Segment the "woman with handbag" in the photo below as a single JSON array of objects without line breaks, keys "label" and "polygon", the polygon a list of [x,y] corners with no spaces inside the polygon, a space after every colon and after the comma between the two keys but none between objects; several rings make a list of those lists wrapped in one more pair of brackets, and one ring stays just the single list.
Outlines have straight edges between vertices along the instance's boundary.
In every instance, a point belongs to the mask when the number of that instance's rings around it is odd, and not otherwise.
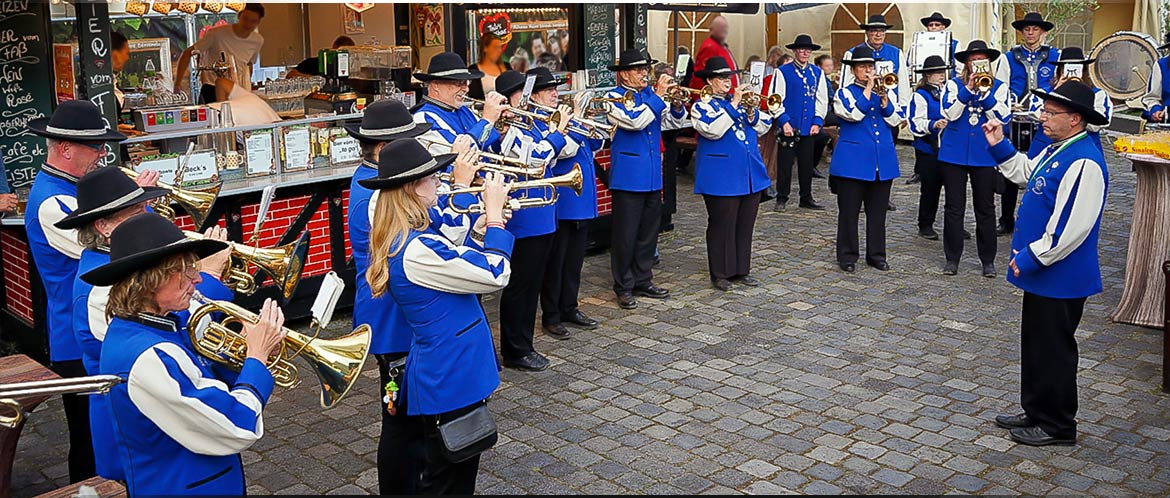
[{"label": "woman with handbag", "polygon": [[882,272],[890,270],[886,258],[886,219],[892,183],[900,174],[892,129],[904,119],[897,102],[886,94],[876,92],[875,55],[867,45],[853,49],[851,59],[843,62],[852,68],[853,81],[836,92],[834,111],[840,119],[839,144],[835,147],[830,166],[830,187],[837,194],[839,211],[836,248],[837,262],[844,272],[853,273],[860,254],[858,235],[859,213],[864,203],[866,214],[866,263]]},{"label": "woman with handbag", "polygon": [[500,384],[491,329],[476,296],[504,289],[511,276],[510,259],[514,238],[505,228],[504,207],[509,193],[501,178],[489,172],[483,186],[482,199],[484,210],[465,245],[448,239],[426,213],[438,202],[439,173],[456,158],[452,153],[433,157],[414,140],[399,140],[383,147],[378,156],[378,176],[359,181],[362,186],[376,191],[370,234],[370,262],[365,275],[373,298],[390,293],[413,330],[402,386],[396,397],[397,408],[418,419],[423,432],[421,448],[402,448],[420,457],[417,494],[473,494],[481,453],[495,444],[497,434],[485,401]]}]

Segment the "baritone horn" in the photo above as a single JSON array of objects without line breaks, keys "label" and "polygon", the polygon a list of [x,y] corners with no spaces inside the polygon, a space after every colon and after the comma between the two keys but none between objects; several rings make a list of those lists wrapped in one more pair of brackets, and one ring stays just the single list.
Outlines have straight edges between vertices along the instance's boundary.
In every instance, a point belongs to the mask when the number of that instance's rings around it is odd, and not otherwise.
[{"label": "baritone horn", "polygon": [[[555,177],[510,183],[508,185],[510,192],[532,188],[544,189],[544,195],[536,197],[510,198],[506,207],[513,210],[549,206],[555,204],[558,198],[557,187],[571,188],[577,195],[581,194],[583,187],[583,175],[579,164],[575,164],[570,172]],[[477,214],[485,212],[485,207],[482,201],[470,205],[466,208],[462,208],[452,203],[452,210],[462,214]],[[452,190],[446,193],[450,195],[465,194],[482,194],[485,188],[481,185],[467,188]]]},{"label": "baritone horn", "polygon": [[990,61],[984,60],[971,61],[971,69],[974,76],[974,84],[976,89],[980,92],[987,92],[994,86],[994,78],[992,74]]},{"label": "baritone horn", "polygon": [[26,414],[18,401],[20,399],[55,396],[61,394],[106,394],[115,386],[126,381],[122,377],[111,375],[95,375],[81,377],[24,382],[0,385],[0,407],[6,408],[11,411],[12,415],[0,415],[0,427],[14,429],[25,420]]},{"label": "baritone horn", "polygon": [[[310,246],[309,231],[304,231],[297,241],[273,248],[259,248],[228,241],[232,256],[232,262],[226,275],[222,276],[224,284],[245,295],[251,295],[258,289],[255,279],[247,270],[247,265],[254,265],[273,280],[285,300],[291,298],[301,278],[303,266],[307,259]],[[205,237],[198,232],[184,231],[184,235],[190,240],[201,240]],[[243,264],[235,264],[238,259]]]},{"label": "baritone horn", "polygon": [[[150,206],[154,212],[174,222],[176,215],[174,210],[170,205],[171,201],[177,204],[191,217],[197,230],[203,230],[220,191],[222,184],[218,183],[204,190],[192,190],[180,188],[160,181],[156,184],[171,191],[168,195],[151,202]],[[132,179],[136,180],[139,173],[127,167],[121,167],[122,171]]]},{"label": "baritone horn", "polygon": [[[345,336],[333,339],[321,339],[317,337],[320,331],[319,323],[315,317],[312,324],[316,331],[312,337],[284,327],[285,337],[277,352],[271,355],[266,365],[274,378],[275,384],[285,388],[292,388],[300,384],[299,370],[291,361],[298,356],[303,358],[310,364],[320,383],[322,408],[331,408],[345,396],[358,378],[370,348],[371,332],[369,324],[363,324]],[[196,292],[191,298],[201,304],[190,316],[188,334],[195,349],[200,355],[239,371],[247,357],[247,345],[243,335],[229,328],[231,324],[257,323],[259,316],[231,302],[211,300]],[[211,318],[211,313],[222,313],[225,317],[218,323]],[[199,335],[199,326],[204,320],[208,320],[206,328]]]}]

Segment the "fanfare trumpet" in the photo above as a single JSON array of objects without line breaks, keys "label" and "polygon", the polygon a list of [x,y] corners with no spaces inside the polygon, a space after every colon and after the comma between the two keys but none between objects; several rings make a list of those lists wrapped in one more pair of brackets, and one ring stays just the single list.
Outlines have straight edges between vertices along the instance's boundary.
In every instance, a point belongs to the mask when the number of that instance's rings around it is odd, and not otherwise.
[{"label": "fanfare trumpet", "polygon": [[877,94],[885,94],[892,90],[897,89],[899,83],[897,74],[893,72],[889,72],[879,75],[878,76],[878,84],[876,90]]},{"label": "fanfare trumpet", "polygon": [[714,90],[710,85],[706,85],[701,89],[697,90],[679,85],[673,85],[668,87],[663,97],[665,100],[685,104],[689,103],[692,98],[697,96],[701,100],[705,102],[711,99],[714,95]]},{"label": "fanfare trumpet", "polygon": [[767,108],[782,104],[783,97],[778,94],[773,94],[766,97],[758,93],[752,92],[747,92],[741,98],[741,103],[746,107],[755,109],[760,108],[762,103],[765,103]]},{"label": "fanfare trumpet", "polygon": [[[543,177],[545,170],[544,166],[530,165],[522,159],[505,157],[501,155],[480,151],[479,155],[481,160],[480,164],[481,170],[492,171],[502,174],[507,178],[518,180],[520,176],[539,178]],[[415,137],[415,139],[428,148],[434,146],[445,147],[449,152],[452,145],[428,139],[423,136]],[[441,178],[449,182],[449,177]]]},{"label": "fanfare trumpet", "polygon": [[[259,248],[227,241],[233,258],[227,274],[223,278],[224,284],[243,294],[250,295],[256,291],[257,287],[254,277],[247,271],[247,264],[253,264],[270,277],[287,301],[294,293],[302,274],[303,266],[308,257],[309,245],[309,232],[305,231],[297,241],[285,245],[272,248]],[[190,240],[200,240],[205,237],[198,232],[184,231],[184,235]],[[241,261],[243,265],[236,265],[235,260]]]},{"label": "fanfare trumpet", "polygon": [[0,427],[14,429],[22,423],[26,415],[22,407],[17,400],[26,398],[47,397],[62,394],[103,394],[108,392],[115,386],[124,382],[123,378],[113,375],[97,375],[91,376],[16,383],[0,385],[0,407],[8,408],[14,414],[0,416]]},{"label": "fanfare trumpet", "polygon": [[[171,193],[151,203],[151,208],[158,214],[173,221],[177,215],[169,203],[174,202],[190,215],[197,230],[203,230],[209,214],[219,194],[222,184],[216,184],[206,190],[192,190],[184,189],[161,182],[157,182],[157,186],[169,189]],[[122,166],[121,170],[132,179],[138,179],[138,172]]]},{"label": "fanfare trumpet", "polygon": [[[513,117],[500,119],[505,124],[516,126],[526,129],[531,127],[530,121],[541,121],[546,123],[550,127],[555,127],[559,122],[561,117],[559,111],[552,112],[550,115],[546,116],[514,107],[508,107],[505,112],[510,113]],[[484,101],[464,96],[463,98],[465,103],[470,105],[473,111],[481,111],[485,103]]]},{"label": "fanfare trumpet", "polygon": [[[311,337],[284,327],[285,338],[278,351],[272,355],[266,365],[272,374],[277,385],[287,388],[296,387],[300,381],[299,370],[291,361],[298,356],[305,358],[318,378],[321,389],[321,407],[328,408],[334,406],[348,391],[358,378],[368,353],[371,336],[370,325],[363,324],[345,336],[333,339],[318,339],[319,329],[316,318],[312,326],[318,329]],[[197,292],[191,297],[202,305],[190,315],[188,332],[195,349],[202,356],[237,370],[241,369],[247,356],[247,345],[243,335],[227,327],[232,324],[255,323],[259,320],[258,315],[231,302],[210,300]],[[205,319],[210,321],[200,337],[198,325]],[[211,314],[219,312],[225,316],[219,323],[211,319]]]},{"label": "fanfare trumpet", "polygon": [[631,90],[626,90],[621,97],[613,98],[595,97],[590,99],[590,104],[597,103],[619,103],[628,109],[632,109],[635,105],[636,100],[635,97],[635,93]]},{"label": "fanfare trumpet", "polygon": [[[576,133],[592,138],[602,139],[612,137],[616,130],[617,126],[583,118],[571,117],[568,128],[568,131]],[[539,104],[531,101],[530,104],[533,108],[550,114],[559,112],[557,109]]]},{"label": "fanfare trumpet", "polygon": [[[580,196],[583,186],[583,177],[580,166],[575,164],[572,170],[568,173],[554,177],[520,182],[508,183],[509,191],[525,190],[532,188],[544,189],[546,195],[539,197],[509,199],[508,208],[514,210],[554,205],[558,198],[557,187],[563,187],[570,188]],[[485,207],[482,201],[470,205],[465,209],[457,207],[452,202],[452,209],[462,214],[476,214],[485,212]],[[454,189],[446,193],[451,195],[464,194],[482,194],[484,186],[474,186],[468,188]]]},{"label": "fanfare trumpet", "polygon": [[974,76],[974,82],[976,89],[980,92],[985,92],[991,90],[994,84],[994,79],[992,75],[990,60],[975,60],[971,62],[971,69]]}]

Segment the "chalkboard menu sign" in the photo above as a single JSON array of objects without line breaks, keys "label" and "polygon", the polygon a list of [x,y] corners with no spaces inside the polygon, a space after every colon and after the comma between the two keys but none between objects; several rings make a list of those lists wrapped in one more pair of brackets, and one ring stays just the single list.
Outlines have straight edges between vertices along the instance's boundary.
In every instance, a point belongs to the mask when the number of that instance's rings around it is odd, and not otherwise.
[{"label": "chalkboard menu sign", "polygon": [[615,37],[616,33],[615,4],[609,3],[586,3],[584,7],[585,38],[582,43],[585,50],[585,67],[589,75],[588,87],[594,87],[615,86],[615,75],[607,67],[615,63],[616,57]]},{"label": "chalkboard menu sign", "polygon": [[[82,80],[81,94],[96,105],[102,112],[106,127],[116,128],[117,119],[116,98],[114,94],[114,79],[111,68],[110,27],[107,3],[88,3],[76,5]],[[114,143],[106,143],[107,156],[104,161],[107,165],[117,164],[118,158]]]},{"label": "chalkboard menu sign", "polygon": [[648,11],[647,6],[643,3],[635,3],[633,6],[633,29],[632,46],[649,51],[647,30],[648,18]]},{"label": "chalkboard menu sign", "polygon": [[4,106],[0,108],[0,152],[3,156],[9,186],[14,190],[31,184],[47,153],[44,139],[31,133],[27,127],[27,121],[51,114],[53,84],[50,72],[52,66],[49,47],[50,43],[46,29],[49,16],[49,2],[30,0],[0,0],[0,92],[3,96]]}]

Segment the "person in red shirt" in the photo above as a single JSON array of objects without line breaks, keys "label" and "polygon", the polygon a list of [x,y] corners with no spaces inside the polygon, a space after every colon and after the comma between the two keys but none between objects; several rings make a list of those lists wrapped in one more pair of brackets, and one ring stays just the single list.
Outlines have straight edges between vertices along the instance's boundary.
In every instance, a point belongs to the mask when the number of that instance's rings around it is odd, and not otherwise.
[{"label": "person in red shirt", "polygon": [[[713,19],[709,29],[709,36],[700,46],[694,62],[694,68],[696,72],[704,69],[707,61],[713,57],[721,57],[728,62],[732,69],[731,88],[738,88],[738,74],[735,59],[732,55],[725,41],[729,31],[728,21],[723,16],[718,16]],[[688,86],[697,89],[701,88],[706,84],[703,79],[692,76]]]}]

